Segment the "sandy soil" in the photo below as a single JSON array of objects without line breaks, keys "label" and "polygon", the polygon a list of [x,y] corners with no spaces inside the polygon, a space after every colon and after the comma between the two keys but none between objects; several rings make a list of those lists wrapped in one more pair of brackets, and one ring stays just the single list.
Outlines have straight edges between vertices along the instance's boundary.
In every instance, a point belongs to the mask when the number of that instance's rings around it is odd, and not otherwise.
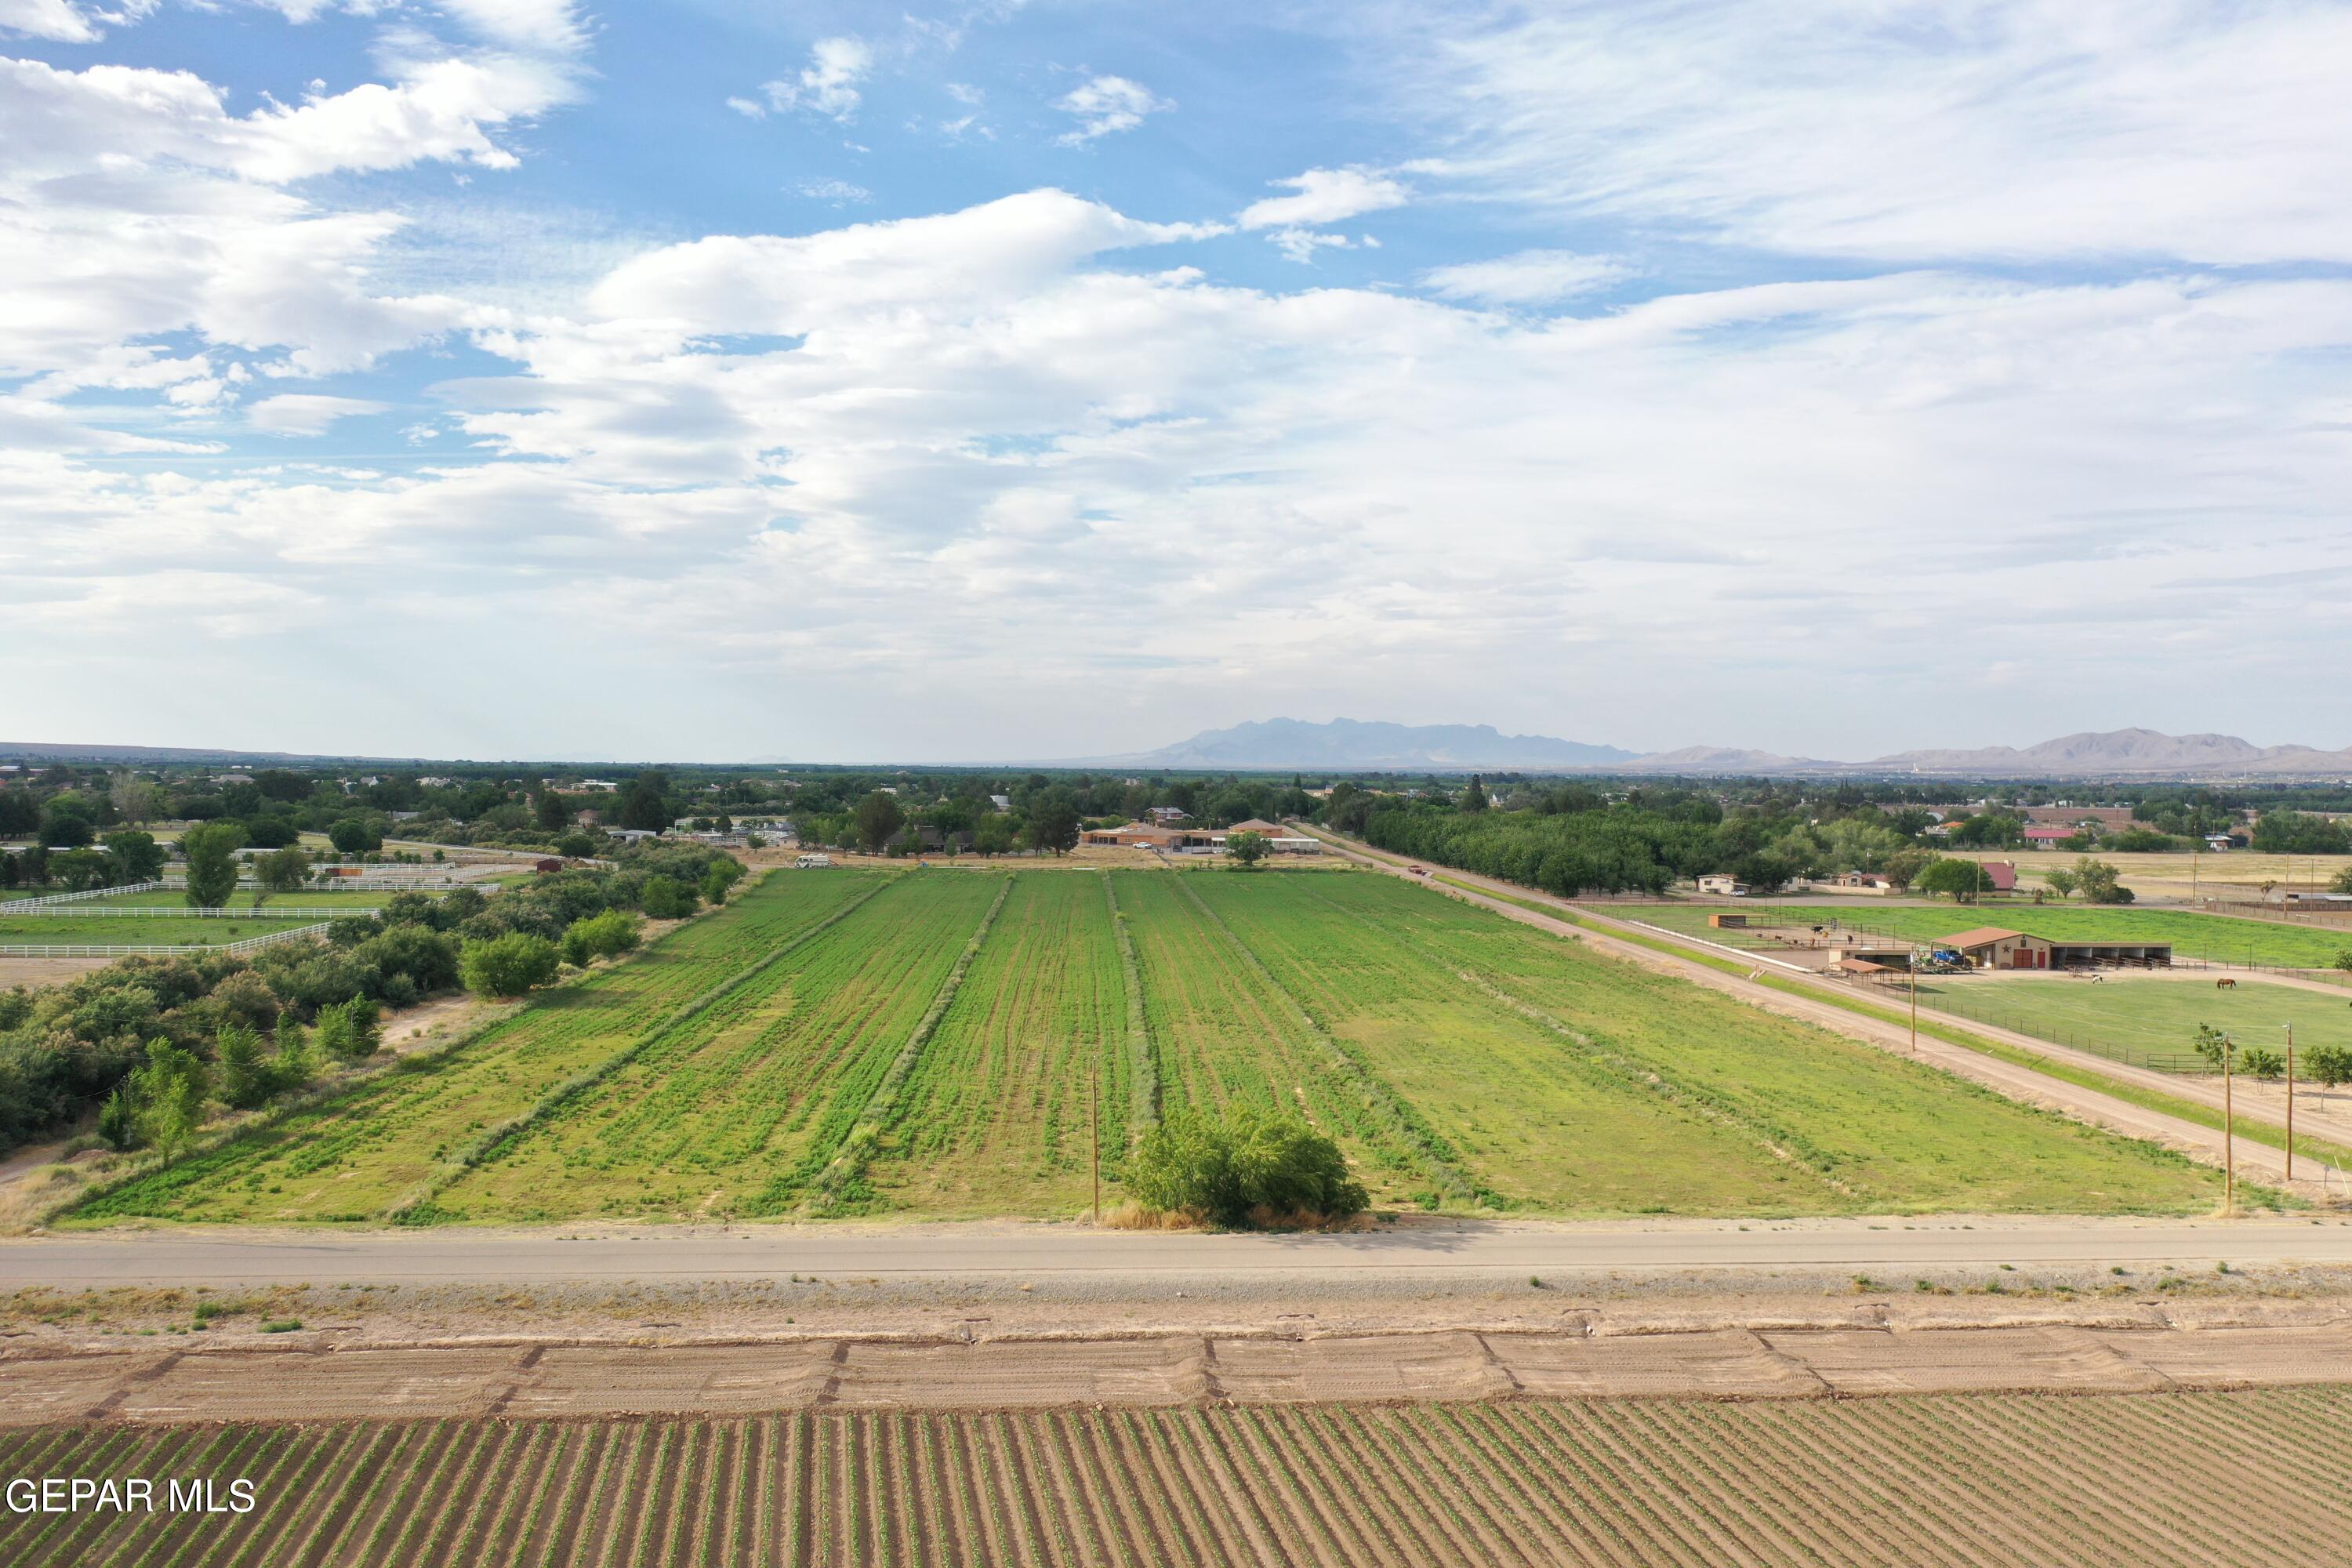
[{"label": "sandy soil", "polygon": [[62,983],[107,965],[114,961],[105,956],[76,958],[0,957],[0,989],[20,985],[37,987]]},{"label": "sandy soil", "polygon": [[1165,1327],[1123,1335],[995,1332],[984,1321],[952,1332],[792,1333],[708,1342],[483,1339],[399,1345],[343,1343],[332,1326],[254,1340],[29,1346],[0,1352],[0,1426],[106,1419],[138,1422],[337,1420],[408,1416],[597,1417],[640,1415],[749,1415],[820,1407],[942,1410],[1502,1400],[1517,1397],[1799,1398],[1994,1391],[2106,1393],[2352,1382],[2352,1316],[2341,1302],[2235,1305],[2184,1314],[2143,1309],[2042,1308],[2023,1313],[1899,1312],[1890,1301],[1806,1315],[1743,1310],[1749,1321],[1571,1308],[1545,1324],[1387,1331],[1295,1321],[1286,1327],[1208,1332]]}]

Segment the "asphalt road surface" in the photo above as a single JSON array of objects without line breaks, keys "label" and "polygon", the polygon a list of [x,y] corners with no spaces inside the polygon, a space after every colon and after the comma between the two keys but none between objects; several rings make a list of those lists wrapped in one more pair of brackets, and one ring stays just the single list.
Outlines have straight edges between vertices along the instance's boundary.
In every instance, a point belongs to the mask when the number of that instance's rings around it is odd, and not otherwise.
[{"label": "asphalt road surface", "polygon": [[1062,1275],[1153,1277],[1283,1275],[1333,1278],[1490,1270],[1509,1273],[1662,1269],[1882,1268],[2013,1266],[2352,1264],[2352,1221],[1939,1218],[1566,1226],[1465,1222],[1412,1223],[1363,1234],[1284,1237],[1096,1232],[1076,1226],[917,1226],[855,1232],[788,1226],[646,1228],[597,1233],[440,1230],[421,1233],[154,1232],[35,1237],[0,1242],[0,1288],[354,1282],[472,1283],[756,1279],[802,1273],[906,1278]]}]

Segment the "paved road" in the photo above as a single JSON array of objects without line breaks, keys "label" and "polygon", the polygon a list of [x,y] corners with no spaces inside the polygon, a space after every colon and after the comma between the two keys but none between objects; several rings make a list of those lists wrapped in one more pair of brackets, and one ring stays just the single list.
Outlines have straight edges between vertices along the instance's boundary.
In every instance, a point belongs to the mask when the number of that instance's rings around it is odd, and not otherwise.
[{"label": "paved road", "polygon": [[543,1232],[452,1231],[317,1235],[279,1232],[152,1232],[0,1241],[0,1287],[414,1283],[751,1279],[801,1273],[891,1277],[1342,1275],[1494,1270],[1499,1273],[1642,1269],[2105,1265],[2352,1264],[2352,1220],[2173,1221],[1936,1217],[1932,1219],[1563,1226],[1467,1222],[1413,1223],[1359,1236],[1267,1237],[1095,1232],[1066,1226],[916,1226],[856,1233],[785,1226],[632,1229],[589,1239]]}]

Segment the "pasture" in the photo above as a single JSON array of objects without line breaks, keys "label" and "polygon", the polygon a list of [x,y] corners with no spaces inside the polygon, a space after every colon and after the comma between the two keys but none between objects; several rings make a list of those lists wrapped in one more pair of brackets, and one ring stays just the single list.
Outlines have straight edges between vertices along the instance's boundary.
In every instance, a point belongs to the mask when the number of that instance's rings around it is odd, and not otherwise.
[{"label": "pasture", "polygon": [[2192,1050],[2200,1024],[2227,1030],[2242,1047],[2263,1047],[2283,1055],[2289,1024],[2299,1052],[2317,1046],[2352,1047],[2352,1007],[2346,997],[2247,978],[2232,989],[2220,990],[2205,978],[2113,975],[2096,985],[2076,978],[2006,975],[1988,980],[1931,981],[1921,985],[1922,1004],[2041,1037],[2177,1070],[2207,1071]]},{"label": "pasture", "polygon": [[1980,926],[2021,930],[2055,941],[2171,942],[2177,957],[2242,966],[2323,969],[2332,966],[2338,952],[2352,946],[2352,932],[2189,910],[2054,904],[1894,905],[1881,903],[1799,904],[1760,900],[1729,910],[1712,905],[1609,903],[1602,912],[1733,945],[1767,950],[1778,944],[1757,932],[1720,931],[1707,925],[1712,913],[1744,913],[1752,925],[1770,924],[1802,928],[1835,922],[1843,929],[1922,944]]},{"label": "pasture", "polygon": [[860,1410],[722,1417],[74,1426],[0,1433],[0,1458],[12,1475],[110,1478],[249,1478],[257,1505],[245,1513],[0,1513],[0,1556],[22,1568],[440,1564],[919,1565],[987,1563],[1616,1564],[1685,1568],[1727,1563],[2007,1568],[2057,1563],[2279,1568],[2352,1558],[2352,1499],[2332,1454],[2352,1413],[2352,1393],[2327,1386],[2055,1399],[2037,1394],[1912,1395],[1844,1400],[1528,1399],[1495,1403],[991,1411]]},{"label": "pasture", "polygon": [[2219,1177],[2175,1158],[1996,1098],[1958,1079],[1380,876],[1139,872],[881,873],[775,872],[726,909],[663,936],[636,959],[554,989],[478,1039],[86,1202],[72,1220],[529,1222],[597,1218],[1066,1215],[1084,1209],[1091,1180],[1090,1102],[1097,1086],[1110,1201],[1130,1139],[1164,1110],[1247,1101],[1292,1109],[1337,1138],[1380,1203],[1568,1215],[1816,1214],[1966,1209],[2045,1212],[2195,1212],[2210,1205]]},{"label": "pasture", "polygon": [[66,914],[0,915],[0,946],[25,944],[75,944],[205,946],[218,945],[329,920],[325,913],[300,914],[290,911],[281,915],[274,906],[266,916],[215,919],[187,919],[164,916],[91,919]]}]

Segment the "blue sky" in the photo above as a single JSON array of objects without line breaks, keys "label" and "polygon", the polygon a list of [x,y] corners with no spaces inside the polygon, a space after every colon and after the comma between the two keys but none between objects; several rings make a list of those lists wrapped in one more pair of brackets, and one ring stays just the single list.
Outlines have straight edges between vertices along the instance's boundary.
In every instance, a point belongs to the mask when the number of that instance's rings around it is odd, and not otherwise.
[{"label": "blue sky", "polygon": [[2134,724],[2340,746],[2341,585],[2352,571],[2351,6],[2014,0],[1413,5],[1056,4],[579,6],[562,0],[0,0],[0,614],[12,626],[0,738],[467,755],[919,760],[1109,753],[1274,713],[1481,723],[1652,750],[1704,742],[1842,758]]}]

